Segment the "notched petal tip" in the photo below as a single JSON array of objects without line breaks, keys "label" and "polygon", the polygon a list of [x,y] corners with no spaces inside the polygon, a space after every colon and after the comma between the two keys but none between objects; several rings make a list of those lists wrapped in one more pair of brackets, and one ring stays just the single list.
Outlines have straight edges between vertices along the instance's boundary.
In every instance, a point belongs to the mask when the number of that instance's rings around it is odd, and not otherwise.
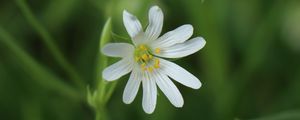
[{"label": "notched petal tip", "polygon": [[126,19],[130,18],[131,20],[136,18],[134,17],[136,16],[134,16],[126,10],[123,10],[123,21],[127,20],[125,19],[128,18]]},{"label": "notched petal tip", "polygon": [[132,14],[126,10],[123,10],[123,21],[127,20],[125,19],[130,20],[137,20],[137,18]]},{"label": "notched petal tip", "polygon": [[108,70],[109,69],[105,68],[102,73],[102,78],[107,81],[112,81],[117,79],[112,79],[109,74],[108,71]]},{"label": "notched petal tip", "polygon": [[185,28],[192,31],[193,31],[193,26],[190,24],[185,24],[181,26],[187,27]]},{"label": "notched petal tip", "polygon": [[203,42],[205,46],[206,43],[206,40],[202,37],[201,38]]},{"label": "notched petal tip", "polygon": [[[125,27],[126,30],[131,38],[135,38],[137,34],[138,35],[141,32],[143,31],[142,26],[140,22],[137,17],[133,15],[126,10],[123,10],[123,23]],[[138,41],[134,40],[135,41],[131,41],[135,44],[137,44]]]},{"label": "notched petal tip", "polygon": [[202,82],[201,84],[200,80],[197,80],[200,82],[196,84],[192,87],[190,88],[195,89],[200,89],[202,86]]},{"label": "notched petal tip", "polygon": [[179,104],[175,106],[176,105],[173,105],[177,108],[182,108],[184,104],[184,103],[180,104]]},{"label": "notched petal tip", "polygon": [[144,108],[145,113],[150,114],[152,114],[154,111],[154,109],[150,110],[152,109],[146,109]]},{"label": "notched petal tip", "polygon": [[[184,28],[184,33],[188,32],[189,36],[188,39],[193,35],[194,29],[192,25],[190,24],[186,24],[181,26]],[[183,40],[183,42],[184,42],[184,41]]]},{"label": "notched petal tip", "polygon": [[202,37],[197,37],[193,39],[197,39],[199,43],[199,47],[200,49],[199,50],[203,48],[206,44],[206,42],[204,38]]},{"label": "notched petal tip", "polygon": [[105,44],[101,49],[100,47],[100,52],[105,55],[107,56],[111,55],[110,54],[109,50],[110,51],[109,49],[111,48],[111,43],[107,43],[109,44]]},{"label": "notched petal tip", "polygon": [[155,10],[159,11],[160,10],[161,12],[161,8],[159,6],[155,5],[151,7],[150,10]]},{"label": "notched petal tip", "polygon": [[174,104],[172,103],[174,107],[178,108],[182,108],[184,104],[184,102],[183,98],[179,101],[182,101],[176,104]]},{"label": "notched petal tip", "polygon": [[130,101],[126,100],[123,96],[123,103],[128,104],[130,104],[134,101]]},{"label": "notched petal tip", "polygon": [[125,8],[123,11],[123,16],[126,15],[130,14]]}]

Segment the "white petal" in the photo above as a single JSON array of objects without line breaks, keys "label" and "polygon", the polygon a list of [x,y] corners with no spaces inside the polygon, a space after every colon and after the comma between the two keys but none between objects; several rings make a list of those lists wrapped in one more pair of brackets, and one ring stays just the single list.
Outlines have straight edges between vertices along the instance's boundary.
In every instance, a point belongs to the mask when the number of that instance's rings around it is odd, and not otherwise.
[{"label": "white petal", "polygon": [[167,76],[162,74],[158,72],[156,72],[156,77],[155,79],[158,86],[161,90],[167,97],[172,104],[176,107],[182,107],[184,103],[183,97],[182,96],[180,92],[174,84]]},{"label": "white petal", "polygon": [[153,80],[152,74],[147,72],[144,72],[144,75],[142,80],[143,88],[143,96],[142,105],[145,112],[149,114],[153,113],[154,110],[156,106],[157,92],[156,83],[155,85],[155,80]]},{"label": "white petal", "polygon": [[162,30],[163,24],[163,13],[161,9],[157,6],[154,6],[150,8],[149,13],[149,24],[146,30],[145,34],[150,41],[157,39],[160,34]]},{"label": "white petal", "polygon": [[152,43],[151,47],[154,48],[159,48],[168,47],[178,43],[181,43],[185,41],[191,37],[193,33],[193,29],[192,25],[186,24],[187,25],[183,25],[179,27],[172,31],[170,31],[166,33],[162,36],[156,40],[152,42]]},{"label": "white petal", "polygon": [[177,44],[170,47],[162,48],[161,47],[161,52],[159,54],[153,53],[156,55],[161,57],[170,58],[178,58],[187,56],[192,54],[198,51],[204,47],[206,43],[206,41],[201,37],[197,37],[183,43]]},{"label": "white petal", "polygon": [[138,92],[139,88],[142,78],[141,74],[137,69],[133,69],[133,70],[127,83],[124,90],[123,97],[123,102],[127,104],[128,104],[132,103],[136,96]]},{"label": "white petal", "polygon": [[108,56],[115,57],[124,57],[133,55],[134,51],[134,46],[130,44],[126,43],[108,43],[110,44],[106,44],[101,50],[102,53]]},{"label": "white petal", "polygon": [[128,58],[123,58],[123,59],[111,65],[103,70],[102,75],[103,78],[108,81],[111,81],[119,79],[119,78],[128,73],[132,70],[133,64],[133,59],[130,57],[126,57]]},{"label": "white petal", "polygon": [[165,74],[166,74],[173,79],[178,82],[188,87],[195,89],[199,89],[201,87],[201,83],[198,78],[197,78],[193,75],[181,67],[176,64],[163,59],[160,59],[161,71]]},{"label": "white petal", "polygon": [[131,38],[133,38],[139,34],[139,33],[143,31],[142,27],[140,22],[136,17],[125,10],[123,12],[123,23],[127,31]]}]

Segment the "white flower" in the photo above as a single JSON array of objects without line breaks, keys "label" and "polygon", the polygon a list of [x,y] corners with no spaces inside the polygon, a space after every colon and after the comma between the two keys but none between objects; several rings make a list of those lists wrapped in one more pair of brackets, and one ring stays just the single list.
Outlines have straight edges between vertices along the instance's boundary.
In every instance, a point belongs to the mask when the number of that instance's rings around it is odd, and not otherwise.
[{"label": "white flower", "polygon": [[153,112],[156,106],[157,92],[156,84],[175,107],[182,107],[184,103],[183,97],[170,78],[188,87],[195,89],[199,89],[201,86],[201,82],[193,75],[176,64],[161,58],[179,58],[187,56],[194,53],[203,48],[206,42],[202,37],[198,37],[188,40],[192,35],[193,31],[193,27],[188,24],[181,26],[172,31],[168,32],[160,37],[159,36],[161,32],[163,24],[163,14],[161,9],[157,6],[152,6],[149,11],[149,24],[145,32],[144,32],[140,22],[136,17],[124,10],[123,13],[123,21],[126,29],[131,38],[134,45],[126,43],[111,43],[104,46],[102,50],[102,53],[108,56],[115,57],[121,57],[121,60],[103,70],[103,78],[108,81],[116,80],[126,74],[131,73],[130,77],[126,85],[123,95],[123,102],[127,104],[132,103],[138,92],[141,82],[143,89],[143,96],[142,105],[145,112],[149,114]]}]

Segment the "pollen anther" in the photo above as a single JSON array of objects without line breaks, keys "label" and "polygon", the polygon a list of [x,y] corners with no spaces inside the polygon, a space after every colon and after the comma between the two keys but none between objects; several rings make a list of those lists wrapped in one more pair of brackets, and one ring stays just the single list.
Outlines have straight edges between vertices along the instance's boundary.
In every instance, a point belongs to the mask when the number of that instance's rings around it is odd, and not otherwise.
[{"label": "pollen anther", "polygon": [[143,60],[147,61],[149,58],[147,54],[144,54],[141,56]]},{"label": "pollen anther", "polygon": [[142,50],[146,51],[147,49],[148,48],[144,45],[140,45],[139,48]]},{"label": "pollen anther", "polygon": [[159,59],[155,59],[154,68],[159,68],[160,67],[160,63]]},{"label": "pollen anther", "polygon": [[160,48],[156,48],[154,52],[157,54],[158,54],[162,51],[161,50]]},{"label": "pollen anther", "polygon": [[148,67],[148,71],[151,72],[153,72],[153,68],[152,67]]},{"label": "pollen anther", "polygon": [[152,55],[148,55],[149,59],[152,59],[154,57]]},{"label": "pollen anther", "polygon": [[[136,49],[134,54],[135,54],[134,60],[135,58],[135,60],[139,65],[141,69],[141,70],[151,72],[155,71],[153,70],[159,68],[160,68],[160,63],[159,59],[155,58],[152,53],[152,51],[149,51],[148,47],[145,45],[139,45]],[[160,48],[156,48],[153,52],[158,54],[159,53],[161,52]]]},{"label": "pollen anther", "polygon": [[140,58],[139,57],[135,57],[135,61],[139,61]]}]

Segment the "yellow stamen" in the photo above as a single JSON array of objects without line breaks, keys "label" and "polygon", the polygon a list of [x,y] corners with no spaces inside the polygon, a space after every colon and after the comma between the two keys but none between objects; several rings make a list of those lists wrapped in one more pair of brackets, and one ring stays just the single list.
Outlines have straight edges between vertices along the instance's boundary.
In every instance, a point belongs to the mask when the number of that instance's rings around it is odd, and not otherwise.
[{"label": "yellow stamen", "polygon": [[148,55],[149,59],[152,59],[154,57],[152,55]]},{"label": "yellow stamen", "polygon": [[147,50],[147,47],[145,45],[141,45],[138,47],[142,50]]},{"label": "yellow stamen", "polygon": [[135,57],[135,61],[139,61],[140,58],[139,57]]},{"label": "yellow stamen", "polygon": [[147,61],[149,58],[147,54],[144,54],[141,56],[143,60]]},{"label": "yellow stamen", "polygon": [[142,67],[146,67],[146,63],[142,63],[141,66]]},{"label": "yellow stamen", "polygon": [[159,59],[155,59],[155,63],[158,64],[160,63],[160,60]]},{"label": "yellow stamen", "polygon": [[160,68],[160,65],[159,64],[155,64],[154,67],[155,68]]},{"label": "yellow stamen", "polygon": [[159,54],[161,51],[161,49],[160,48],[156,48],[155,51],[155,53]]},{"label": "yellow stamen", "polygon": [[159,59],[155,59],[154,68],[159,68],[160,67],[160,63]]},{"label": "yellow stamen", "polygon": [[153,68],[152,67],[148,67],[148,71],[151,72],[153,72]]},{"label": "yellow stamen", "polygon": [[146,71],[148,69],[145,67],[140,68],[144,71]]}]

